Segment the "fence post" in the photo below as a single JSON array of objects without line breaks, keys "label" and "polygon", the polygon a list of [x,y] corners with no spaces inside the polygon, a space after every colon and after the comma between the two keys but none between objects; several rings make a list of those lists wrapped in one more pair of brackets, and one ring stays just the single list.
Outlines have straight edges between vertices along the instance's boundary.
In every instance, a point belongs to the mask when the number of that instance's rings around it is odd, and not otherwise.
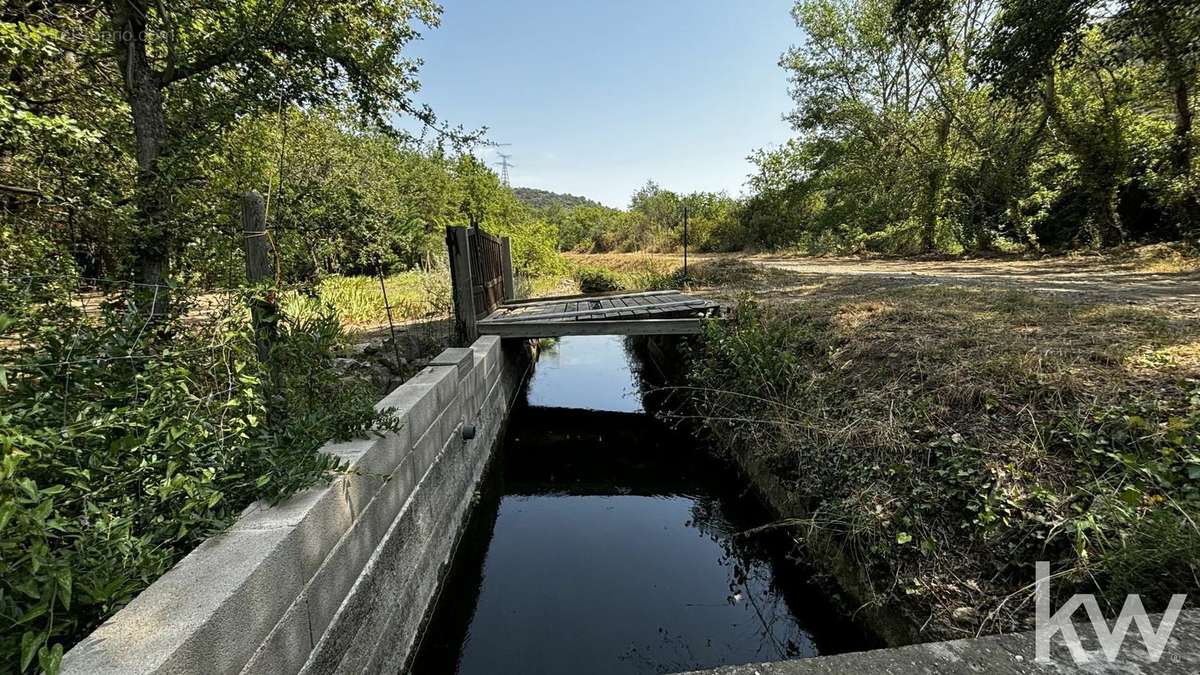
[{"label": "fence post", "polygon": [[[270,244],[265,219],[265,203],[262,195],[254,190],[241,195],[241,201],[247,280],[251,287],[259,286],[261,282],[274,280],[274,266],[270,253]],[[251,301],[251,315],[258,356],[261,361],[266,361],[272,344],[277,336],[276,325],[277,315],[276,292],[272,289]]]},{"label": "fence post", "polygon": [[452,281],[456,333],[461,344],[468,345],[478,337],[473,292],[473,282],[471,273],[470,250],[467,227],[447,227],[446,238]]},{"label": "fence post", "polygon": [[511,301],[515,299],[515,289],[511,250],[511,239],[508,237],[501,237],[501,269],[502,275],[503,297],[504,301]]}]

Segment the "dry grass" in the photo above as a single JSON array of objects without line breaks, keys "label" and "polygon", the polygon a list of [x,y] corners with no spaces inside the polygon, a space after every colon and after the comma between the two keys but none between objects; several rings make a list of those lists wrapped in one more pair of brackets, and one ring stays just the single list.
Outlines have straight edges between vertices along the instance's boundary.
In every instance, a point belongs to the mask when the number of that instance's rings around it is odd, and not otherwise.
[{"label": "dry grass", "polygon": [[1103,258],[1108,265],[1140,272],[1163,274],[1200,272],[1200,251],[1181,243],[1137,246],[1107,254]]},{"label": "dry grass", "polygon": [[639,252],[628,253],[585,254],[571,253],[564,254],[569,263],[576,267],[583,266],[598,267],[621,273],[637,273],[654,272],[662,274],[668,274],[682,265],[682,255]]},{"label": "dry grass", "polygon": [[[876,593],[925,625],[923,639],[948,638],[1027,627],[1033,560],[1050,558],[1066,573],[1062,584],[1123,586],[1122,537],[1156,541],[1137,528],[1175,500],[1192,499],[1192,489],[1159,481],[1158,453],[1197,453],[1190,440],[1162,444],[1171,427],[1193,434],[1200,379],[1200,313],[1188,305],[1129,304],[1106,295],[1058,294],[967,283],[915,284],[883,276],[821,274],[765,267],[740,259],[718,259],[697,266],[695,292],[720,299],[752,298],[764,332],[728,331],[712,349],[708,383],[733,395],[709,395],[700,404],[710,416],[727,419],[712,428],[733,447],[753,449],[794,492],[797,512],[812,527],[834,532],[870,577]],[[1123,468],[1102,454],[1124,442],[1159,449]],[[1186,571],[1171,582],[1187,593],[1200,586]],[[1121,504],[1114,494],[1136,488],[1134,505]],[[1146,435],[1130,441],[1127,434],[1146,417]],[[1135,557],[1150,559],[1159,552],[1134,550]],[[747,404],[748,395],[768,401]]]}]

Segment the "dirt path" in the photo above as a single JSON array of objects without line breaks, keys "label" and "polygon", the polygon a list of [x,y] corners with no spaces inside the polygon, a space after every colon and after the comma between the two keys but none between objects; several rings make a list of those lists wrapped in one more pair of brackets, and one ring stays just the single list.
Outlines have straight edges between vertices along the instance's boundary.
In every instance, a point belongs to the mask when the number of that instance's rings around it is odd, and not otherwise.
[{"label": "dirt path", "polygon": [[1039,292],[1083,296],[1095,300],[1162,305],[1186,311],[1200,311],[1200,271],[1148,271],[1137,263],[1085,258],[1034,260],[955,260],[951,261],[883,260],[840,258],[794,258],[760,255],[744,259],[766,268],[786,271],[797,275],[797,281],[842,279],[871,282],[880,286],[963,285],[1021,289]]}]

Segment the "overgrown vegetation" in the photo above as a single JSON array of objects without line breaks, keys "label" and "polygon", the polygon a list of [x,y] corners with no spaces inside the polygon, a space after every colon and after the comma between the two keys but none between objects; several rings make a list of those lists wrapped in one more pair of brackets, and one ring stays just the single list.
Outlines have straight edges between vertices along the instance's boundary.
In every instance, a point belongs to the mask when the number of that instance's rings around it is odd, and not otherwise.
[{"label": "overgrown vegetation", "polygon": [[741,242],[734,238],[740,206],[737,200],[723,193],[697,192],[682,194],[663,188],[653,181],[649,181],[632,195],[628,210],[621,210],[586,201],[579,203],[573,200],[533,200],[539,217],[557,227],[558,245],[561,250],[585,253],[598,253],[639,251],[664,252],[681,250],[683,243],[683,216],[686,208],[688,216],[688,243],[692,251],[732,250],[741,247]]},{"label": "overgrown vegetation", "polygon": [[185,318],[190,304],[180,292],[172,315],[150,322],[130,304],[133,294],[105,292],[99,305],[71,301],[70,297],[31,299],[5,283],[8,293],[0,310],[0,402],[0,637],[0,659],[6,670],[55,672],[64,650],[131,599],[202,540],[229,525],[248,504],[260,498],[272,503],[327,478],[340,467],[336,459],[317,450],[326,440],[351,437],[396,425],[390,414],[374,410],[375,392],[336,373],[331,354],[342,339],[341,325],[329,307],[299,319],[285,313],[277,321],[278,337],[265,363],[258,360],[244,295],[216,298],[204,295],[203,321]]},{"label": "overgrown vegetation", "polygon": [[[325,441],[391,425],[371,405],[379,392],[334,367],[344,327],[366,328],[388,319],[377,277],[383,274],[396,320],[439,319],[450,311],[443,239],[446,225],[472,224],[512,238],[515,267],[524,278],[567,273],[556,247],[556,228],[537,218],[474,153],[482,133],[449,126],[413,101],[418,63],[404,53],[421,28],[436,26],[440,9],[426,0],[363,2],[151,2],[14,2],[0,13],[0,487],[0,671],[56,670],[62,651],[131,599],[204,538],[224,528],[251,500],[279,500],[336,472],[337,462],[317,451]],[[277,276],[247,290],[239,194],[253,189],[267,197],[266,237]],[[247,314],[250,296],[280,299],[272,349],[261,361]],[[395,122],[415,119],[421,135],[404,133]],[[403,361],[394,341],[387,358]],[[388,376],[405,370],[394,362]]]},{"label": "overgrown vegetation", "polygon": [[1200,12],[1194,3],[1148,0],[1118,2],[1013,0],[999,5],[981,0],[797,0],[792,14],[804,37],[780,59],[790,78],[796,107],[788,118],[799,135],[781,147],[754,153],[757,168],[740,221],[742,243],[766,248],[795,247],[814,253],[864,250],[897,253],[1099,248],[1133,240],[1167,240],[1200,236],[1193,120],[1199,57]]},{"label": "overgrown vegetation", "polygon": [[389,305],[393,320],[443,319],[451,315],[452,295],[449,274],[444,268],[428,272],[410,271],[386,277],[382,289],[378,277],[358,276],[351,277],[333,276],[324,278],[310,291],[297,290],[284,294],[282,300],[285,313],[295,316],[319,315],[332,306],[343,325],[350,327],[378,325],[387,321]]},{"label": "overgrown vegetation", "polygon": [[926,640],[1025,627],[1031,621],[1034,561],[1051,560],[1059,593],[1097,592],[1114,614],[1133,591],[1161,610],[1172,591],[1195,593],[1200,586],[1196,554],[1200,549],[1200,331],[1193,318],[1144,307],[1059,301],[1019,291],[941,287],[839,288],[834,280],[803,304],[742,302],[732,322],[712,325],[691,367],[692,398],[715,441],[768,467],[792,495],[796,530],[802,537],[829,536],[847,551],[872,589],[870,600],[901,609]]},{"label": "overgrown vegetation", "polygon": [[[522,294],[768,283],[746,264],[716,259],[682,272],[669,256],[560,256],[560,252],[679,251],[686,210],[690,249],[918,252],[1082,250],[1136,241],[1194,239],[1200,227],[1193,125],[1200,13],[1195,3],[1148,0],[1042,2],[1027,0],[798,0],[792,14],[804,37],[781,60],[793,83],[795,139],[755,155],[748,197],[675,192],[648,181],[622,210],[534,191],[516,194],[476,155],[483,133],[447,125],[414,101],[418,64],[405,50],[441,11],[430,0],[127,2],[11,2],[0,16],[0,661],[4,669],[56,671],[61,652],[255,499],[279,500],[338,470],[318,449],[324,441],[390,425],[370,405],[371,391],[333,369],[342,330],[401,320],[436,319],[450,310],[442,234],[446,225],[473,225],[510,238]],[[1076,588],[1094,587],[1114,602],[1128,589],[1160,594],[1196,580],[1198,358],[1193,321],[1151,309],[1061,303],[1019,293],[927,288],[816,294],[804,308],[742,306],[735,324],[713,329],[693,374],[715,435],[768,461],[794,488],[812,527],[832,530],[867,564],[879,594],[934,615],[932,634],[951,635],[1021,622],[1030,561],[1045,555]],[[250,189],[267,195],[267,237],[278,278],[246,290],[238,194]],[[245,304],[254,295],[279,295],[278,339],[266,359],[258,359]],[[1182,247],[1130,268],[1176,271],[1195,266]],[[398,117],[417,122],[419,135],[397,128]]]}]

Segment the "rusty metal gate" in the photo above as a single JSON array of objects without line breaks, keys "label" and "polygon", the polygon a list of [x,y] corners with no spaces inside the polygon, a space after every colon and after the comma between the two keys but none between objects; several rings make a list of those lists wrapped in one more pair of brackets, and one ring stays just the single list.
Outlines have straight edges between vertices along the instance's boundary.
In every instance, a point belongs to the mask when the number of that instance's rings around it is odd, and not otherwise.
[{"label": "rusty metal gate", "polygon": [[499,238],[478,228],[469,228],[468,233],[473,301],[476,319],[490,315],[500,305],[504,298],[502,267],[502,244]]},{"label": "rusty metal gate", "polygon": [[446,239],[451,271],[456,332],[460,343],[466,344],[477,338],[476,322],[490,315],[506,301],[514,298],[510,243],[507,238],[501,238],[474,227],[447,227]]}]

